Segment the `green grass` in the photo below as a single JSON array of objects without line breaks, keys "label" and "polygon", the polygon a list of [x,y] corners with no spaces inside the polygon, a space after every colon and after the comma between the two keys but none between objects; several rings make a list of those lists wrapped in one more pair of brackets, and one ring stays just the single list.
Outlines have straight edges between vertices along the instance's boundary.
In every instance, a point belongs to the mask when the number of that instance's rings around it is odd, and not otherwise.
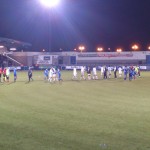
[{"label": "green grass", "polygon": [[[72,72],[63,72],[62,76],[65,81],[61,84],[58,83],[54,84],[50,84],[43,81],[43,72],[34,72],[33,75],[34,81],[30,83],[27,83],[27,72],[18,72],[18,79],[16,83],[8,83],[0,84],[0,150],[150,150],[150,142],[149,144],[150,136],[150,72],[142,72],[142,77],[136,80],[131,82],[120,79],[101,80],[95,81],[71,81]],[[11,76],[11,81],[14,79]]]}]

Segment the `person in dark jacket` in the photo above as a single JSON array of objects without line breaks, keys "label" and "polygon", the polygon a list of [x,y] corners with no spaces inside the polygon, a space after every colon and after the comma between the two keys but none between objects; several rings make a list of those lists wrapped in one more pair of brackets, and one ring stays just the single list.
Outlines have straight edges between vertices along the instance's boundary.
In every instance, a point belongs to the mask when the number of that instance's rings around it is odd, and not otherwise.
[{"label": "person in dark jacket", "polygon": [[104,79],[107,79],[107,72],[108,70],[106,66],[105,65],[104,72]]},{"label": "person in dark jacket", "polygon": [[89,66],[87,70],[88,80],[91,80],[91,68]]},{"label": "person in dark jacket", "polygon": [[117,78],[117,67],[115,65],[114,70],[114,78]]},{"label": "person in dark jacket", "polygon": [[31,68],[29,68],[28,73],[28,77],[29,81],[27,82],[30,82],[31,78],[33,82],[32,73],[32,72]]}]

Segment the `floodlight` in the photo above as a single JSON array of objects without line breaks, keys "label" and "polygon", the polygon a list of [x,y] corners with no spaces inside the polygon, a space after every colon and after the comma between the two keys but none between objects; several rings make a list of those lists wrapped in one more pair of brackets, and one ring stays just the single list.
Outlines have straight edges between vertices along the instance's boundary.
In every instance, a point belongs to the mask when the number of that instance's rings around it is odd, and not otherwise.
[{"label": "floodlight", "polygon": [[47,7],[51,7],[49,8],[57,6],[59,4],[60,0],[39,0],[42,2],[40,3]]},{"label": "floodlight", "polygon": [[135,43],[132,47],[133,50],[138,50],[139,48],[140,47],[136,44]]},{"label": "floodlight", "polygon": [[16,51],[17,49],[13,47],[11,49],[10,47],[10,51]]},{"label": "floodlight", "polygon": [[99,52],[103,51],[103,48],[102,47],[98,47],[97,50]]},{"label": "floodlight", "polygon": [[122,52],[122,50],[123,49],[119,48],[115,51],[120,52]]},{"label": "floodlight", "polygon": [[0,45],[0,48],[4,48],[4,46],[2,45]]}]

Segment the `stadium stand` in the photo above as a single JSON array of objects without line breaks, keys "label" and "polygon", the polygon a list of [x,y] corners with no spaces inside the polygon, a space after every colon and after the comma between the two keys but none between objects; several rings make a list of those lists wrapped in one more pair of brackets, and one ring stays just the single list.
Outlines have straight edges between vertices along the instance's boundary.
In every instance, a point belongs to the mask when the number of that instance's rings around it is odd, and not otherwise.
[{"label": "stadium stand", "polygon": [[11,39],[0,37],[0,67],[3,67],[15,65],[21,65],[20,61],[19,63],[20,60],[18,60],[14,59],[12,53],[15,51],[20,51],[21,49],[24,50],[31,47],[32,45],[29,43],[19,41]]}]

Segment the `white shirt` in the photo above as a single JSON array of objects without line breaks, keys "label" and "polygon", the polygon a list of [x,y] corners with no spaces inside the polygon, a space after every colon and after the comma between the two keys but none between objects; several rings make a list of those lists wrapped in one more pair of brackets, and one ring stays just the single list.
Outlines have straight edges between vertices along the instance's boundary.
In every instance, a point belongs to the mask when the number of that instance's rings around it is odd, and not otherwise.
[{"label": "white shirt", "polygon": [[108,67],[108,72],[111,73],[111,67]]},{"label": "white shirt", "polygon": [[6,70],[6,75],[9,76],[10,75],[10,71],[8,67]]},{"label": "white shirt", "polygon": [[93,70],[93,74],[96,74],[96,67],[94,67]]},{"label": "white shirt", "polygon": [[122,68],[120,66],[118,69],[119,73],[122,73]]},{"label": "white shirt", "polygon": [[51,68],[49,72],[49,77],[52,77],[53,75],[53,69]]},{"label": "white shirt", "polygon": [[73,75],[76,76],[77,74],[77,69],[75,68],[73,68]]},{"label": "white shirt", "polygon": [[101,72],[104,72],[104,67],[101,67]]},{"label": "white shirt", "polygon": [[81,73],[82,73],[86,70],[85,69],[82,65],[81,69]]}]

